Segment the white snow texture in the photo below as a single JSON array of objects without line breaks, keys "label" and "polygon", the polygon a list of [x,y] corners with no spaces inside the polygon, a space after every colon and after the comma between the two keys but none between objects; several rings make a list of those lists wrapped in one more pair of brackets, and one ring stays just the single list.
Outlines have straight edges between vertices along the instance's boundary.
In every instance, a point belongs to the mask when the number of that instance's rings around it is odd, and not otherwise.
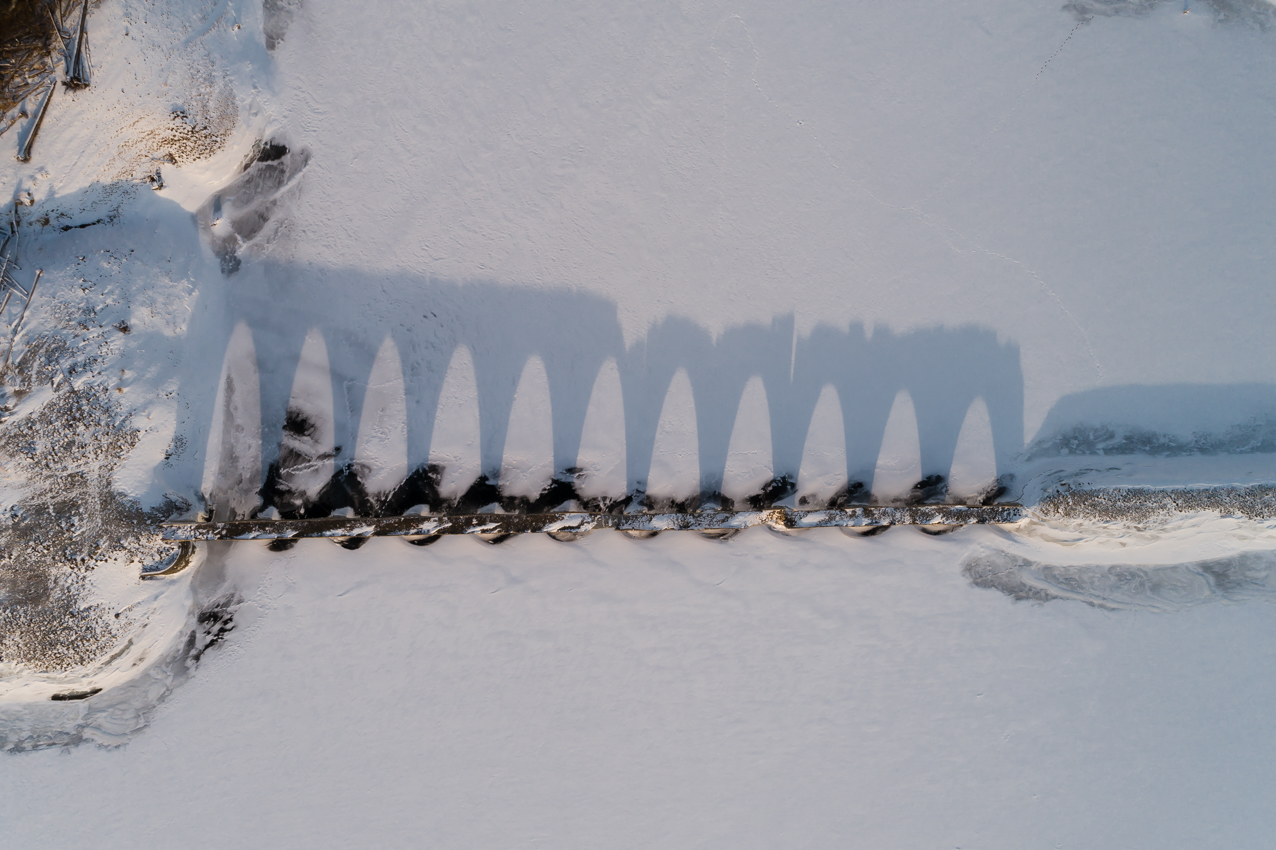
[{"label": "white snow texture", "polygon": [[[998,483],[1027,505],[1063,487],[1276,484],[1276,301],[1271,224],[1276,218],[1276,21],[1264,3],[1046,2],[411,2],[407,0],[102,0],[89,14],[93,85],[56,93],[27,163],[0,158],[23,215],[22,272],[46,271],[15,352],[86,302],[104,327],[128,323],[85,380],[106,380],[139,438],[114,486],[147,509],[172,496],[219,518],[301,507],[355,480],[368,504],[390,504],[408,475],[430,468],[439,500],[460,500],[483,474],[507,496],[534,499],[557,477],[574,479],[578,498],[746,499],[784,478],[791,507],[839,497],[903,500],[924,477],[943,475],[949,500],[976,500]],[[0,835],[5,846],[191,847],[1267,847],[1276,831],[1276,610],[1272,579],[1276,523],[1206,510],[1161,523],[1041,521],[927,537],[905,528],[865,539],[822,528],[785,538],[758,527],[724,543],[674,531],[642,542],[604,531],[568,545],[534,534],[491,547],[462,537],[419,547],[380,537],[354,552],[317,540],[277,553],[256,542],[217,544],[181,574],[139,582],[136,563],[102,568],[91,580],[95,603],[133,618],[117,654],[93,669],[51,673],[0,663],[0,743]],[[47,388],[18,400],[14,422],[56,395]],[[19,503],[23,484],[4,473],[0,509]],[[52,701],[52,693],[101,687],[86,699]]]}]

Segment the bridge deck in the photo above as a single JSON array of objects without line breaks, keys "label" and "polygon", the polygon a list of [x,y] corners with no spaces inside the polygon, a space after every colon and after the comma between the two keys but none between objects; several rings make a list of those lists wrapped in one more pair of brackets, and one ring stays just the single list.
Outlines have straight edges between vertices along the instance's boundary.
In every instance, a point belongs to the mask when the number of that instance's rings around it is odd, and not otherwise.
[{"label": "bridge deck", "polygon": [[650,512],[617,514],[581,512],[559,512],[532,514],[413,515],[375,518],[331,517],[304,519],[251,519],[216,522],[175,522],[164,524],[163,539],[175,541],[253,540],[390,536],[425,537],[447,534],[579,533],[600,529],[640,532],[656,532],[668,530],[733,531],[759,525],[770,525],[781,531],[825,527],[868,528],[905,525],[940,527],[979,524],[1011,524],[1023,518],[1022,507],[1013,503],[988,506],[938,505],[896,506],[859,506],[813,510],[781,508],[737,511],[713,510],[679,513]]}]

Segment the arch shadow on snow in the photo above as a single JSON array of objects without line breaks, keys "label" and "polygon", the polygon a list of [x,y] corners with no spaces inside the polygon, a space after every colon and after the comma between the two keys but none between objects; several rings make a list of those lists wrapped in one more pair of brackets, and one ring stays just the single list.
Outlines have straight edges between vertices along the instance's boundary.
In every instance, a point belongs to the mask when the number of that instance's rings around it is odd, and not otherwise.
[{"label": "arch shadow on snow", "polygon": [[[220,292],[200,294],[211,305],[195,313],[209,318],[191,331],[199,350],[226,355],[223,377],[191,411],[208,423],[220,404],[230,418],[260,418],[260,453],[242,429],[223,427],[216,488],[246,488],[264,478],[260,494],[205,493],[225,517],[274,506],[285,516],[319,515],[347,507],[357,515],[395,514],[420,503],[443,509],[476,510],[499,503],[507,510],[548,509],[572,500],[599,510],[651,505],[647,485],[663,405],[678,371],[685,370],[693,396],[700,487],[678,506],[733,503],[721,493],[730,442],[746,385],[757,376],[765,388],[773,478],[747,501],[759,507],[792,496],[817,401],[826,386],[836,389],[845,432],[847,484],[833,502],[866,502],[885,428],[899,390],[908,391],[916,414],[923,478],[912,499],[940,501],[961,429],[972,403],[981,398],[987,407],[999,474],[1023,450],[1023,382],[1018,347],[979,327],[931,328],[901,333],[879,328],[821,326],[799,336],[793,314],[728,329],[716,337],[689,318],[668,317],[626,346],[616,303],[597,295],[564,289],[253,263],[220,283]],[[515,397],[524,368],[534,356],[543,363],[548,387],[554,475],[540,496],[515,498],[501,492],[499,482]],[[477,396],[480,475],[466,493],[449,501],[438,493],[443,468],[428,463],[444,382],[455,352],[464,347],[472,360]],[[371,494],[353,452],[363,423],[379,415],[368,407],[370,374],[388,339],[402,369],[407,468],[398,488]],[[616,364],[623,401],[626,492],[584,501],[575,490],[577,456],[597,377],[609,360]],[[291,402],[306,339],[322,338],[331,380],[331,423]],[[318,489],[297,485],[317,469],[328,482]],[[303,448],[318,429],[330,435],[328,447]]]}]

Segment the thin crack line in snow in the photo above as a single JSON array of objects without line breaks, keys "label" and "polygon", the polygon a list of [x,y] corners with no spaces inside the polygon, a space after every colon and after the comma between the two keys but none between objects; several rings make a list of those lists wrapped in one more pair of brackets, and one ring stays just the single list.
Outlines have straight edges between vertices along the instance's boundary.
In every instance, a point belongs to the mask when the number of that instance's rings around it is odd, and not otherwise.
[{"label": "thin crack line in snow", "polygon": [[[1054,300],[1062,311],[1071,321],[1081,335],[1088,354],[1096,369],[1099,381],[1103,380],[1104,372],[1100,362],[1095,354],[1091,340],[1081,324],[1066,306],[1061,298],[1036,272],[1021,261],[1013,257],[1005,255],[984,247],[946,225],[942,225],[967,242],[977,250],[987,255],[1012,263],[1020,268],[1034,279]],[[955,250],[955,246],[948,243]]]},{"label": "thin crack line in snow", "polygon": [[959,254],[968,253],[951,242],[940,230],[946,230],[978,252],[1016,265],[1034,280],[1058,305],[1060,309],[1071,322],[1082,339],[1088,355],[1096,369],[1097,381],[1102,381],[1104,374],[1103,368],[1094,351],[1092,342],[1084,328],[1060,297],[1044,280],[1037,272],[1018,259],[987,248],[949,225],[929,221],[927,217],[913,210],[896,207],[898,209],[914,213],[921,222],[933,229],[953,252]]},{"label": "thin crack line in snow", "polygon": [[1025,98],[1035,87],[1041,76],[1054,58],[1061,52],[1080,27],[1088,23],[1090,19],[1086,18],[1079,21],[1067,35],[1056,49],[1042,64],[1031,81],[1023,90],[1008,110],[1003,114],[970,154],[964,163],[945,180],[930,194],[919,200],[913,207],[919,207],[929,202],[946,189],[953,182],[968,171],[971,165],[1004,124],[1020,107]]},{"label": "thin crack line in snow", "polygon": [[816,133],[805,126],[804,120],[799,119],[768,96],[759,83],[756,73],[760,60],[760,54],[743,18],[735,13],[717,23],[711,36],[709,47],[730,70],[730,63],[722,58],[714,44],[722,26],[734,20],[739,23],[749,43],[754,59],[749,78],[759,94],[770,106],[806,132],[832,168],[878,204],[888,209],[910,214],[925,226],[935,231],[954,254],[966,254],[944,236],[940,230],[948,230],[978,251],[1014,264],[1034,279],[1056,303],[1078,332],[1101,382],[1104,370],[1094,351],[1089,335],[1053,289],[1031,268],[1013,257],[990,250],[948,225],[934,223],[916,207],[932,199],[969,168],[970,164],[1010,116],[1015,112],[1054,58],[1061,52],[1079,28],[1089,22],[1090,18],[1079,20],[1056,49],[1041,65],[1031,82],[987,134],[961,168],[933,192],[912,206],[901,206],[889,203],[880,198],[862,182],[840,168],[836,160],[823,145]]}]

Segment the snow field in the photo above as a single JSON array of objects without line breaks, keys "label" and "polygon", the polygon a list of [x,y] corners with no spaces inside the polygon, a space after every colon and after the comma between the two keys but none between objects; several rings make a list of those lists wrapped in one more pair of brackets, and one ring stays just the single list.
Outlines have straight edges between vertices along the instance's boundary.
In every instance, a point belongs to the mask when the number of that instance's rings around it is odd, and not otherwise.
[{"label": "snow field", "polygon": [[95,841],[105,847],[217,841],[244,847],[371,843],[386,847],[551,844],[558,846],[984,846],[1261,847],[1273,827],[1264,799],[1272,777],[1273,624],[1268,605],[1205,606],[1171,616],[1058,603],[1028,605],[970,587],[954,567],[959,553],[994,536],[984,531],[933,539],[903,531],[856,541],[830,530],[784,540],[757,528],[727,544],[671,535],[640,543],[604,533],[567,546],[536,535],[492,547],[449,539],[424,550],[377,538],[356,553],[313,540],[277,556],[258,546],[236,548],[230,568],[246,599],[228,645],[207,655],[197,674],[160,708],[150,729],[122,749],[11,756],[0,779],[9,839],[21,843]]},{"label": "snow field", "polygon": [[[1223,5],[1088,3],[1089,21],[1047,2],[725,4],[144,2],[109,0],[93,13],[95,87],[54,101],[29,165],[5,164],[14,192],[31,191],[24,265],[47,270],[30,328],[72,341],[85,381],[105,386],[139,436],[113,483],[148,508],[173,494],[244,516],[272,473],[280,508],[304,504],[345,468],[374,497],[433,462],[442,499],[460,498],[483,473],[524,498],[573,468],[577,495],[747,496],[779,474],[794,476],[793,501],[830,499],[853,480],[887,499],[938,473],[961,498],[1013,473],[1013,496],[1033,505],[1068,487],[1246,485],[1276,482],[1271,269],[1275,56],[1257,4],[1231,24],[1215,20]],[[5,741],[120,744],[9,754],[0,777],[0,816],[12,844],[307,846],[973,846],[1266,847],[1272,830],[1272,530],[1270,521],[1202,509],[1151,522],[1059,518],[930,538],[903,528],[863,540],[820,529],[785,539],[756,528],[725,544],[673,533],[642,542],[600,533],[568,545],[535,535],[493,546],[447,538],[425,549],[376,538],[355,553],[318,540],[276,554],[257,544],[222,546],[177,578],[140,584],[126,559],[95,571],[92,600],[138,619],[129,652],[93,672],[110,688],[79,701],[47,698],[86,681],[72,673],[9,676],[0,713]],[[64,392],[50,377],[12,410],[21,419]],[[6,469],[6,509],[30,490]],[[167,188],[151,193],[140,181],[160,163]]]}]

